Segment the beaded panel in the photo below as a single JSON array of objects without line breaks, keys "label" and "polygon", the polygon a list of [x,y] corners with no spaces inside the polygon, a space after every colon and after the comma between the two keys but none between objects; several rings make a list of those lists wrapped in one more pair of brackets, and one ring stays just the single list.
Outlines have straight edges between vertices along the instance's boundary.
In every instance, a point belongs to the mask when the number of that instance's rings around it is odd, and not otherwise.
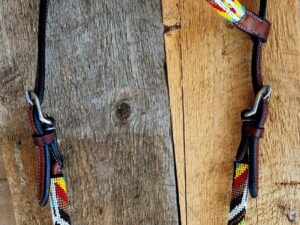
[{"label": "beaded panel", "polygon": [[69,203],[67,194],[65,178],[62,175],[61,177],[57,177],[51,178],[50,185],[50,204],[52,216],[53,224],[58,225],[71,225],[71,222],[69,214]]},{"label": "beaded panel", "polygon": [[246,12],[246,8],[237,0],[207,0],[218,12],[218,13],[229,21],[232,22],[236,22],[240,20],[245,14]]}]

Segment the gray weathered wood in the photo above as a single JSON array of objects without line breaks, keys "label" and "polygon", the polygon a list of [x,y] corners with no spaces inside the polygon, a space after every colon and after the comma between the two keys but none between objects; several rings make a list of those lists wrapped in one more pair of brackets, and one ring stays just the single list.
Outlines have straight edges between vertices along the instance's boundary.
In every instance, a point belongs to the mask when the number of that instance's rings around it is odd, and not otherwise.
[{"label": "gray weathered wood", "polygon": [[[137,225],[178,225],[178,211],[176,201],[176,192],[173,150],[170,131],[170,119],[167,87],[165,77],[165,61],[161,15],[161,4],[159,0],[123,0],[113,1],[101,0],[97,1],[85,0],[53,0],[50,5],[49,14],[47,44],[47,84],[45,110],[57,119],[60,148],[65,160],[65,170],[70,198],[72,217],[74,224]],[[17,1],[3,1],[0,7],[0,18],[2,22],[0,26],[0,79],[1,83],[0,104],[1,145],[4,149],[5,158],[15,204],[17,224],[50,224],[49,208],[39,209],[36,198],[36,159],[31,138],[31,132],[27,125],[26,104],[24,98],[24,91],[33,86],[36,65],[38,1]]]},{"label": "gray weathered wood", "polygon": [[4,162],[2,154],[2,149],[0,149],[0,210],[0,216],[1,220],[0,221],[0,225],[16,225],[14,211],[12,202],[10,190],[4,165]]}]

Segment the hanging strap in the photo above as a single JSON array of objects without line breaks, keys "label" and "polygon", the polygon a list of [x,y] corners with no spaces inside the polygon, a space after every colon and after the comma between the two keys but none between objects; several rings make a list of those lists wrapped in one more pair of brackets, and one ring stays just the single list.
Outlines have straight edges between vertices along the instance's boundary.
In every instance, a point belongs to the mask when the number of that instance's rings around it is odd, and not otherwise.
[{"label": "hanging strap", "polygon": [[62,172],[63,166],[63,162],[62,157],[58,148],[56,134],[55,130],[56,126],[54,118],[48,115],[44,115],[41,107],[44,98],[45,82],[45,65],[46,29],[47,13],[49,4],[48,0],[40,0],[39,17],[38,44],[38,56],[37,67],[34,91],[26,91],[26,97],[29,104],[29,123],[34,133],[33,136],[33,141],[36,147],[39,161],[38,164],[38,182],[37,195],[40,207],[44,207],[47,203],[50,196],[50,204],[52,216],[53,225],[70,225],[71,223],[69,213],[69,202],[67,194],[65,179]]},{"label": "hanging strap", "polygon": [[236,0],[207,0],[217,11],[223,17],[234,24],[238,28],[243,31],[251,35],[260,38],[264,42],[266,42],[268,37],[271,25],[269,21],[266,20],[262,17],[257,15],[249,10],[238,1]]},{"label": "hanging strap", "polygon": [[267,0],[260,0],[260,10],[258,15],[247,9],[236,0],[207,0],[222,16],[232,23],[239,29],[251,35],[253,41],[252,70],[252,83],[255,100],[252,108],[244,110],[241,114],[242,120],[242,130],[241,141],[239,146],[234,164],[234,172],[232,186],[232,191],[228,224],[231,225],[241,225],[245,224],[245,218],[247,205],[248,191],[252,197],[256,198],[258,194],[259,139],[263,137],[264,131],[264,127],[268,114],[269,103],[271,92],[271,87],[264,85],[262,73],[262,44],[267,41],[271,26],[270,22],[265,19]]}]

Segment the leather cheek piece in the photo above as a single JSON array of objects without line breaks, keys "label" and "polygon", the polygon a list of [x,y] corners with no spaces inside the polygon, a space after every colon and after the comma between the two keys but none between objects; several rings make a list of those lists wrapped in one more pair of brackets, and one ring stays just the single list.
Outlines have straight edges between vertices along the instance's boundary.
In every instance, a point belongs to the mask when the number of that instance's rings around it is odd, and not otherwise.
[{"label": "leather cheek piece", "polygon": [[264,133],[264,129],[262,128],[257,128],[252,126],[248,124],[248,125],[245,126],[244,131],[247,134],[253,137],[258,138],[262,138]]},{"label": "leather cheek piece", "polygon": [[234,23],[236,27],[245,32],[255,36],[259,38],[264,42],[266,42],[267,41],[271,26],[270,22],[266,20],[261,18],[251,11],[247,9],[245,14],[242,19],[241,19],[235,23]]},{"label": "leather cheek piece", "polygon": [[54,132],[50,132],[52,133],[44,134],[46,135],[33,136],[33,141],[36,147],[37,146],[42,147],[49,144],[53,142],[54,138]]}]

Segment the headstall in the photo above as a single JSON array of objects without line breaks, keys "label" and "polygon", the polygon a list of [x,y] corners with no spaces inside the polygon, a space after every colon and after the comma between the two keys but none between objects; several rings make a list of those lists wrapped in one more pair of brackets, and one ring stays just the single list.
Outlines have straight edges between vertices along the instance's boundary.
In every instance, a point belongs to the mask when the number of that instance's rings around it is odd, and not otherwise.
[{"label": "headstall", "polygon": [[[242,133],[241,140],[234,165],[234,171],[232,187],[232,193],[228,225],[241,225],[245,224],[245,216],[246,212],[248,191],[253,198],[257,197],[258,189],[258,171],[259,139],[263,136],[265,123],[268,115],[268,108],[271,92],[271,87],[263,85],[262,68],[262,44],[266,42],[270,31],[271,24],[265,19],[267,0],[260,0],[260,8],[258,16],[246,8],[236,0],[207,0],[222,16],[232,23],[239,29],[251,35],[253,40],[252,71],[252,84],[255,97],[253,108],[245,110],[241,113],[242,121]],[[59,150],[55,131],[56,127],[55,121],[50,115],[44,115],[41,106],[44,100],[45,84],[45,59],[47,12],[50,0],[40,0],[38,38],[38,56],[36,78],[34,91],[27,91],[26,96],[29,106],[29,121],[34,133],[33,138],[34,143],[37,148],[39,158],[38,167],[38,199],[41,207],[45,206],[50,198],[50,203],[53,225],[70,225],[71,223],[69,212],[69,202],[67,194],[65,179],[62,172],[63,166],[63,161]]]},{"label": "headstall", "polygon": [[47,13],[49,2],[48,0],[41,0],[40,3],[39,14],[38,37],[38,56],[37,67],[34,91],[26,91],[26,98],[29,104],[29,123],[34,133],[33,136],[33,140],[36,147],[39,160],[38,165],[38,182],[37,195],[40,206],[44,208],[50,197],[50,205],[53,225],[70,225],[71,223],[69,212],[69,202],[67,193],[65,177],[62,172],[63,166],[63,162],[61,154],[59,150],[55,130],[56,128],[55,119],[48,115],[44,115],[41,105],[42,105],[44,99],[45,85],[45,58],[46,36],[46,29]]},{"label": "headstall", "polygon": [[230,210],[228,221],[228,225],[241,225],[245,224],[245,218],[247,205],[248,191],[252,197],[256,198],[258,194],[258,178],[259,156],[259,139],[263,137],[264,129],[264,125],[268,116],[269,101],[271,96],[271,87],[264,85],[262,73],[262,44],[266,42],[268,37],[271,26],[270,22],[265,19],[267,4],[267,0],[260,0],[260,9],[258,15],[247,9],[240,3],[236,0],[208,0],[209,3],[224,17],[235,25],[239,29],[251,35],[253,42],[252,64],[251,68],[252,74],[252,85],[255,98],[253,108],[244,110],[241,114],[242,120],[242,131],[240,144],[237,151],[236,160],[234,163],[234,173],[233,177]]}]

